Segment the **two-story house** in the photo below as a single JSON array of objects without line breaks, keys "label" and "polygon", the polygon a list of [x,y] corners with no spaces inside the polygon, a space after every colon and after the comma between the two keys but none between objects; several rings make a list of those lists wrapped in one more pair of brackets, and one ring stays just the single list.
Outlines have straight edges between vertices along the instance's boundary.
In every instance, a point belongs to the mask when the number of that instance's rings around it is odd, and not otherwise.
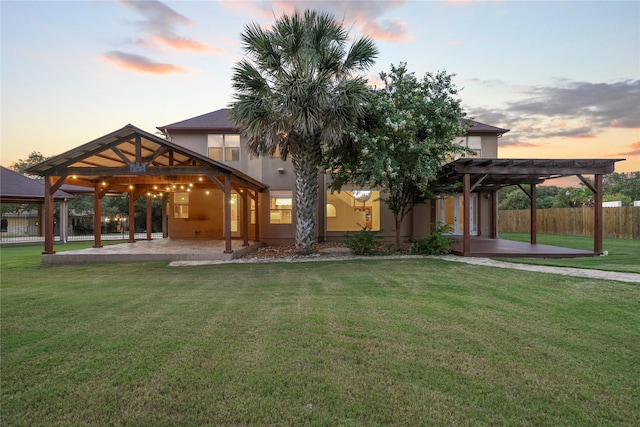
[{"label": "two-story house", "polygon": [[[295,178],[291,162],[281,160],[279,156],[252,156],[247,150],[239,130],[229,119],[229,109],[222,109],[157,128],[169,135],[172,143],[220,162],[244,173],[269,187],[260,195],[259,206],[260,239],[270,244],[293,244],[295,234],[295,201],[294,194]],[[395,235],[393,215],[380,200],[380,190],[373,188],[364,189],[348,186],[333,194],[327,190],[328,175],[320,174],[316,235],[318,241],[343,239],[345,231],[358,231],[364,226],[372,230],[381,231],[382,236],[390,239]],[[419,205],[403,223],[401,234],[402,239],[423,237],[429,233],[431,221],[441,221],[451,224],[454,234],[462,234],[462,195],[451,195],[438,200],[435,208],[428,205]],[[508,130],[473,121],[467,133],[460,137],[458,142],[473,151],[472,157],[487,158],[497,158],[498,140]],[[490,218],[478,218],[478,203],[490,203],[484,193],[473,193],[472,199],[470,226],[472,235],[489,234]],[[171,215],[169,227],[171,237],[194,237],[190,224],[196,225],[191,218],[181,218]],[[233,192],[231,217],[233,237],[241,237],[240,220],[241,214],[239,194]],[[250,223],[255,225],[256,217],[255,200],[250,199]],[[169,212],[176,212],[175,200],[170,198]],[[195,197],[192,203],[197,203]]]}]

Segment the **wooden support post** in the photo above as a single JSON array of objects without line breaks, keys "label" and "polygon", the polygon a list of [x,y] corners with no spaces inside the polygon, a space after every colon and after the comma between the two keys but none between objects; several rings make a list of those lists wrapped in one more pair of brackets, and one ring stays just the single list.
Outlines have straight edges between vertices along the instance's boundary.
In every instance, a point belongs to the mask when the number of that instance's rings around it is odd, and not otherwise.
[{"label": "wooden support post", "polygon": [[135,191],[131,190],[129,193],[129,216],[128,220],[129,224],[129,236],[128,243],[135,243]]},{"label": "wooden support post", "polygon": [[242,228],[243,242],[243,246],[249,246],[248,238],[249,238],[248,234],[249,214],[249,205],[248,188],[243,188],[245,189],[241,189],[242,211]]},{"label": "wooden support post", "polygon": [[146,239],[148,240],[152,240],[152,195],[148,194],[145,196],[147,200],[146,207]]},{"label": "wooden support post", "polygon": [[498,237],[498,192],[494,190],[491,194],[492,211],[491,230],[491,239],[497,239]]},{"label": "wooden support post", "polygon": [[602,205],[603,201],[603,175],[599,174],[595,174],[595,190],[594,194],[595,198],[594,203],[594,253],[602,254],[603,250],[603,209]]},{"label": "wooden support post", "polygon": [[483,208],[482,210],[483,203],[482,196],[486,193],[480,192],[478,193],[477,194],[477,216],[476,220],[477,236],[482,236],[482,216]]},{"label": "wooden support post", "polygon": [[437,199],[430,199],[429,202],[429,223],[430,225],[429,230],[429,234],[433,233],[435,227],[437,216]]},{"label": "wooden support post", "polygon": [[531,201],[530,206],[530,243],[533,245],[537,244],[537,216],[536,203],[537,189],[535,184],[531,184],[530,197]]},{"label": "wooden support post", "polygon": [[254,217],[255,223],[255,231],[254,242],[259,242],[260,240],[260,216],[261,218],[259,207],[259,199],[260,195],[258,191],[256,189],[255,193],[255,197],[254,201],[255,205],[255,215],[254,213],[255,219]]},{"label": "wooden support post", "polygon": [[93,248],[102,248],[101,239],[101,215],[102,217],[101,208],[101,194],[100,183],[96,181],[94,189],[94,243]]},{"label": "wooden support post", "polygon": [[51,187],[52,179],[50,176],[45,176],[44,213],[44,250],[41,254],[54,254],[55,252],[53,248],[54,244],[54,207],[53,192]]},{"label": "wooden support post", "polygon": [[224,191],[224,224],[225,244],[225,248],[224,253],[233,253],[231,241],[231,178],[230,174],[225,176]]},{"label": "wooden support post", "polygon": [[169,235],[169,224],[167,204],[169,203],[169,197],[165,194],[163,193],[162,197],[161,195],[162,201],[162,208],[161,212],[162,216],[162,237],[166,239]]},{"label": "wooden support post", "polygon": [[69,234],[69,212],[68,201],[65,199],[60,202],[59,228],[60,242],[63,243],[67,243]]},{"label": "wooden support post", "polygon": [[470,194],[471,196],[470,187],[470,174],[465,172],[463,179],[464,183],[463,196],[463,210],[464,214],[463,223],[463,256],[471,252],[470,243]]}]

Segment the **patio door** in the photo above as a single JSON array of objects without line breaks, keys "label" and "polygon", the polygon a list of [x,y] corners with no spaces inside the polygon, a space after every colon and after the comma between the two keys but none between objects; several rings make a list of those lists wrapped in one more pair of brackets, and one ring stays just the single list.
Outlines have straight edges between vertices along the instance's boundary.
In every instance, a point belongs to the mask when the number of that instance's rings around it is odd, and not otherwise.
[{"label": "patio door", "polygon": [[[462,194],[445,196],[438,199],[437,218],[438,222],[443,222],[451,226],[451,234],[456,235],[462,235],[464,232],[464,199]],[[470,194],[470,235],[477,235],[477,203],[478,205],[477,193]]]}]

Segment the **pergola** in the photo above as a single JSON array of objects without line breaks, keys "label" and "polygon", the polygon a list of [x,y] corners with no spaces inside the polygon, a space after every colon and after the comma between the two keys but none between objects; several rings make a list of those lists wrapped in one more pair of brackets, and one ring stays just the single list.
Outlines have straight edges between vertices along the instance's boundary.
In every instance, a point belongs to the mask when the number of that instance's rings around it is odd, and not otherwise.
[{"label": "pergola", "polygon": [[[29,168],[29,173],[43,176],[45,188],[44,201],[44,222],[45,246],[43,254],[53,254],[53,196],[64,183],[93,188],[94,198],[94,248],[101,248],[101,200],[109,192],[129,193],[129,223],[134,225],[134,202],[143,195],[157,194],[175,187],[196,182],[198,186],[216,188],[224,192],[224,221],[225,253],[231,253],[231,195],[232,189],[239,193],[243,203],[242,233],[244,237],[244,245],[248,247],[248,197],[252,198],[258,211],[258,193],[266,189],[264,184],[222,163],[172,143],[129,124],[120,129]],[[147,239],[151,240],[151,197],[147,197]],[[255,234],[257,240],[259,235],[259,216],[256,211]],[[135,242],[134,227],[129,228],[129,243]]]},{"label": "pergola", "polygon": [[[471,253],[470,228],[470,196],[472,192],[488,191],[492,193],[492,207],[491,238],[496,239],[498,235],[498,203],[496,195],[497,191],[506,186],[517,185],[524,191],[531,200],[530,215],[530,244],[536,244],[536,186],[550,179],[572,176],[578,177],[594,194],[594,253],[602,253],[603,224],[602,195],[603,176],[613,172],[615,163],[625,159],[500,159],[462,158],[445,165],[438,177],[438,185],[456,188],[455,192],[463,192],[464,210],[463,256]],[[593,183],[586,179],[583,175],[594,175]],[[530,185],[529,192],[522,185]]]}]

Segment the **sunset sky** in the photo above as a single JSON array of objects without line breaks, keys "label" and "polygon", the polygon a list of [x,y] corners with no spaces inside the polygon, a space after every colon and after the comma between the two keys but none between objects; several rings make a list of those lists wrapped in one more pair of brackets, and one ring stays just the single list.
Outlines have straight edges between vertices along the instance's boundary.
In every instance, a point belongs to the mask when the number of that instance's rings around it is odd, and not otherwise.
[{"label": "sunset sky", "polygon": [[242,57],[239,41],[243,26],[253,21],[268,27],[278,15],[292,11],[294,7],[320,9],[331,12],[347,26],[353,36],[367,35],[375,40],[381,55],[369,73],[369,82],[376,84],[378,74],[403,61],[418,77],[429,71],[445,70],[454,74],[468,116],[484,123],[512,130],[500,139],[499,157],[525,158],[627,158],[616,166],[618,172],[640,171],[640,1],[630,1],[324,1],[0,1],[1,26],[1,163],[4,167],[36,150],[47,156],[59,154],[131,123],[152,133],[161,126],[229,106],[232,93],[230,84],[233,65]]}]

